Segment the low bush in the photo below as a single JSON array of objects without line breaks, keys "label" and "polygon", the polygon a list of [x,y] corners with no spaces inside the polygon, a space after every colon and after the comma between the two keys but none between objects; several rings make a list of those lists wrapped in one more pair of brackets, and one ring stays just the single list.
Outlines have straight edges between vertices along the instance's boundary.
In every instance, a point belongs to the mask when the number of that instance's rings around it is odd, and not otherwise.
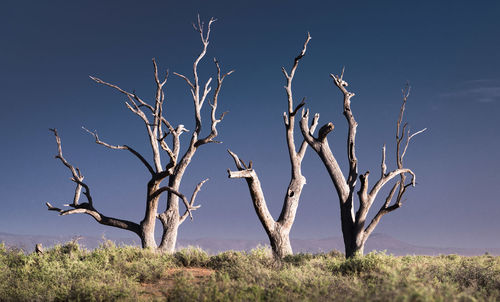
[{"label": "low bush", "polygon": [[189,248],[184,248],[175,253],[174,256],[179,266],[189,267],[193,266],[198,267],[202,267],[206,266],[210,258],[208,254],[199,247],[187,247]]},{"label": "low bush", "polygon": [[56,246],[39,255],[35,253],[29,254],[0,245],[0,301],[65,301],[69,300],[98,301],[119,300],[123,301],[152,300],[191,301],[500,301],[500,258],[488,255],[473,257],[453,255],[432,257],[428,256],[414,256],[396,257],[382,253],[370,253],[365,256],[347,259],[339,252],[316,254],[299,254],[288,256],[282,261],[278,262],[273,259],[269,248],[260,247],[249,252],[228,251],[211,256],[199,248],[187,248],[170,255],[128,246],[118,247],[109,241],[92,251],[83,249],[75,243]]}]

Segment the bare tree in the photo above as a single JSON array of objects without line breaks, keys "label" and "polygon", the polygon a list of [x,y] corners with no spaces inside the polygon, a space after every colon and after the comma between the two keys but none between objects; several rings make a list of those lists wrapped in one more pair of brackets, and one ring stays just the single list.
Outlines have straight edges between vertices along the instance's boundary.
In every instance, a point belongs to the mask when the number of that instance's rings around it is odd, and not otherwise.
[{"label": "bare tree", "polygon": [[[403,91],[403,99],[396,125],[396,169],[387,173],[386,158],[386,146],[382,147],[382,155],[380,176],[373,186],[369,189],[368,177],[369,171],[358,176],[358,160],[356,156],[356,148],[355,144],[357,123],[351,110],[351,99],[355,94],[347,90],[348,83],[343,80],[344,68],[340,76],[331,74],[334,83],[343,95],[343,114],[348,122],[347,153],[349,165],[349,171],[346,179],[330,148],[327,138],[328,134],[334,129],[334,125],[330,122],[321,127],[317,137],[313,136],[308,124],[308,110],[303,110],[300,123],[301,131],[306,141],[318,154],[327,170],[338,195],[340,206],[341,221],[346,257],[352,257],[356,255],[362,255],[366,241],[384,215],[401,207],[403,200],[402,198],[408,187],[415,186],[415,173],[411,170],[404,167],[403,162],[410,140],[416,135],[422,133],[424,129],[411,134],[407,123],[402,125],[405,107],[410,91],[409,85]],[[393,185],[385,200],[374,217],[365,228],[368,213],[381,189],[394,178],[398,179]],[[360,186],[357,193],[359,204],[356,212],[354,207],[356,184],[359,176]],[[407,175],[411,175],[411,180],[407,183]],[[317,113],[315,119],[319,118]]]},{"label": "bare tree", "polygon": [[[153,59],[154,79],[156,85],[154,105],[150,105],[142,99],[134,92],[129,92],[95,77],[90,78],[96,82],[112,88],[126,96],[128,100],[125,104],[129,110],[139,117],[144,122],[154,161],[151,165],[146,158],[134,149],[126,145],[111,145],[101,140],[96,131],[92,132],[86,129],[94,138],[96,143],[111,149],[130,151],[145,167],[152,176],[147,183],[146,198],[146,208],[144,218],[138,223],[106,216],[101,213],[95,208],[89,186],[83,180],[83,174],[63,157],[60,137],[55,129],[51,129],[54,133],[58,147],[58,152],[56,156],[70,171],[72,175],[71,179],[76,185],[73,201],[65,210],[55,207],[46,202],[49,210],[57,211],[62,215],[81,213],[91,215],[98,223],[131,231],[137,234],[141,239],[143,248],[154,248],[166,252],[173,252],[176,244],[178,227],[188,217],[192,218],[192,211],[198,209],[200,205],[195,205],[195,199],[202,186],[208,179],[201,181],[195,188],[191,198],[187,198],[179,189],[182,178],[195,153],[200,146],[210,143],[217,143],[217,124],[221,122],[225,113],[216,118],[216,111],[218,104],[218,99],[224,78],[234,71],[222,74],[218,61],[214,59],[217,72],[217,85],[212,97],[212,101],[208,100],[208,96],[211,91],[210,85],[212,78],[208,79],[204,85],[201,84],[198,75],[198,64],[206,54],[212,25],[216,20],[211,18],[206,28],[198,15],[198,22],[192,26],[200,36],[203,46],[201,52],[195,60],[193,66],[193,79],[177,73],[173,73],[184,79],[189,86],[194,106],[195,128],[191,133],[191,138],[184,155],[180,154],[181,147],[180,136],[184,133],[189,131],[181,124],[175,127],[171,125],[165,116],[163,106],[165,98],[164,87],[167,81],[168,71],[161,80],[155,59]],[[207,99],[211,109],[211,124],[210,133],[203,137],[201,133],[202,122],[201,111]],[[163,227],[161,243],[157,246],[154,234],[156,219],[160,220]],[[167,194],[165,211],[158,213],[159,201],[163,193]],[[161,152],[166,152],[168,160],[167,165],[162,163]],[[83,203],[79,202],[82,189],[87,201]],[[179,197],[186,209],[181,213],[179,206]],[[170,145],[166,140],[171,137]],[[167,186],[162,184],[168,181]]]},{"label": "bare tree", "polygon": [[[287,94],[288,104],[288,110],[283,114],[288,150],[291,166],[291,179],[286,192],[282,210],[278,220],[275,221],[268,209],[258,176],[250,161],[248,165],[234,153],[228,150],[234,161],[238,171],[228,171],[229,178],[244,178],[247,182],[254,207],[257,214],[269,238],[274,256],[279,259],[287,255],[292,254],[292,248],[290,243],[289,234],[292,226],[294,222],[302,190],[306,180],[301,171],[301,166],[307,147],[307,143],[304,139],[297,151],[294,139],[294,133],[295,117],[301,107],[305,106],[304,99],[294,109],[292,89],[292,81],[301,58],[305,55],[306,51],[307,45],[311,38],[308,34],[301,53],[295,58],[294,63],[289,74],[283,66],[282,71],[286,79],[286,84],[285,89]],[[310,129],[313,132],[317,124],[317,119],[314,119]]]}]

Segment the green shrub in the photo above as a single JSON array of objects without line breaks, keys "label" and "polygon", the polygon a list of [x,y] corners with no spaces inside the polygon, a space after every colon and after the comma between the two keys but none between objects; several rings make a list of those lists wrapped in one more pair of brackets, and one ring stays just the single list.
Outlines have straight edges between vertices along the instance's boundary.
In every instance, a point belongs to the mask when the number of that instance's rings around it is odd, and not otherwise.
[{"label": "green shrub", "polygon": [[19,250],[7,248],[0,244],[0,301],[112,301],[116,300],[135,301],[167,300],[172,301],[424,301],[500,301],[500,258],[487,255],[476,257],[465,257],[456,255],[438,256],[414,256],[396,257],[380,253],[370,253],[365,256],[346,259],[338,252],[315,254],[299,254],[288,256],[281,262],[275,261],[269,248],[260,247],[249,252],[230,251],[211,256],[199,248],[187,248],[170,255],[128,246],[119,247],[109,241],[92,251],[82,249],[75,243],[58,245],[42,254],[26,254]]},{"label": "green shrub", "polygon": [[284,263],[288,263],[297,266],[303,265],[309,261],[314,258],[314,255],[306,253],[298,253],[300,254],[289,255],[285,256],[283,260]]},{"label": "green shrub", "polygon": [[178,265],[182,266],[187,267],[193,266],[202,267],[206,266],[210,258],[208,254],[199,247],[189,247],[180,250],[173,255],[176,260]]}]

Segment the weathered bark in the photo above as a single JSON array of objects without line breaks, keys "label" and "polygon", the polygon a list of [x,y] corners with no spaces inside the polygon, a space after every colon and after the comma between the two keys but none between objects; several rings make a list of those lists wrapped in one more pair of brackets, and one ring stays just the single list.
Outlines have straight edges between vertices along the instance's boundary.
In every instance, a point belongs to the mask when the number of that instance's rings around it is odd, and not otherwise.
[{"label": "weathered bark", "polygon": [[358,256],[363,256],[364,254],[364,242],[359,242],[354,239],[350,241],[349,240],[348,245],[345,246],[345,256],[346,258],[350,258]]},{"label": "weathered bark", "polygon": [[159,188],[161,181],[150,180],[148,183],[145,215],[143,219],[140,224],[141,232],[141,242],[143,248],[157,248],[155,237],[156,216],[160,195],[155,193]]},{"label": "weathered bark", "polygon": [[285,256],[294,254],[291,246],[289,234],[290,230],[288,227],[282,228],[278,222],[275,227],[275,230],[271,232],[268,236],[270,241],[272,250],[275,258],[278,259],[283,259]]},{"label": "weathered bark", "polygon": [[[331,75],[335,85],[343,93],[343,113],[348,124],[347,149],[347,154],[349,165],[349,171],[346,179],[330,148],[327,138],[328,134],[334,129],[334,125],[330,123],[325,124],[319,131],[318,137],[314,137],[308,126],[308,111],[303,109],[302,118],[300,122],[301,130],[305,140],[318,154],[329,174],[338,196],[340,208],[341,221],[346,257],[353,257],[357,255],[362,255],[366,241],[380,220],[382,216],[402,206],[402,197],[408,187],[415,185],[415,175],[412,170],[403,167],[403,159],[410,141],[414,136],[426,130],[424,129],[412,134],[406,130],[407,124],[401,127],[406,103],[409,93],[409,88],[403,89],[403,103],[401,107],[396,129],[396,161],[397,169],[387,173],[385,150],[385,144],[382,150],[381,176],[370,190],[368,180],[369,172],[358,175],[358,160],[356,156],[356,147],[355,143],[357,124],[352,112],[350,104],[354,93],[347,91],[348,84],[343,79],[344,69],[341,76]],[[382,187],[399,175],[399,180],[394,184],[384,203],[366,228],[365,227],[367,215]],[[357,194],[359,202],[358,209],[355,213],[354,200]],[[360,184],[359,191],[355,194],[357,180],[359,178]],[[406,183],[407,173],[411,175],[411,183]],[[406,138],[406,144],[402,146],[403,139]],[[390,205],[395,195],[396,201]],[[319,115],[317,113],[314,118],[318,119]]]},{"label": "weathered bark", "polygon": [[[143,121],[147,132],[152,153],[153,163],[151,164],[137,151],[126,145],[112,145],[100,140],[97,133],[84,129],[94,137],[96,143],[111,149],[129,151],[144,165],[151,175],[151,179],[147,183],[146,205],[144,217],[140,223],[104,216],[94,208],[92,198],[89,187],[83,182],[83,176],[80,171],[67,162],[62,155],[61,142],[56,130],[52,129],[55,135],[58,146],[58,158],[72,172],[72,180],[76,185],[73,203],[68,205],[72,209],[64,210],[54,207],[47,202],[48,210],[58,211],[62,215],[81,213],[90,215],[99,223],[131,231],[139,236],[143,248],[151,248],[170,253],[174,251],[177,238],[178,228],[183,221],[188,217],[192,218],[192,211],[201,207],[194,205],[196,197],[202,186],[208,179],[201,182],[197,185],[190,200],[180,192],[181,180],[198,147],[208,143],[218,143],[214,139],[218,134],[216,126],[222,121],[225,113],[216,118],[216,113],[218,98],[224,78],[234,71],[222,75],[219,63],[215,60],[217,72],[217,85],[211,101],[207,101],[211,107],[211,122],[210,133],[205,137],[201,137],[202,118],[201,113],[203,105],[211,90],[210,84],[212,79],[210,77],[201,90],[198,75],[198,64],[207,52],[211,27],[215,19],[210,20],[205,34],[203,25],[198,15],[198,24],[194,29],[199,33],[203,46],[202,51],[193,64],[193,71],[194,81],[192,82],[185,76],[175,73],[179,77],[183,78],[189,85],[194,105],[195,129],[192,133],[187,151],[180,158],[180,138],[181,134],[189,131],[181,124],[174,128],[164,116],[163,105],[165,99],[164,86],[167,82],[168,72],[161,81],[156,62],[153,58],[154,77],[156,88],[154,105],[150,105],[135,94],[97,78],[91,77],[95,82],[112,88],[126,96],[128,100],[126,107]],[[161,242],[158,247],[155,238],[155,232],[156,218],[162,222],[163,232]],[[167,192],[166,210],[158,214],[159,202],[163,192]],[[160,154],[161,150],[166,152],[169,162],[164,166]],[[79,204],[82,188],[88,202]],[[186,209],[184,213],[180,215],[179,200],[183,202]],[[170,145],[166,140],[169,135],[172,139]],[[167,187],[161,184],[168,179]]]},{"label": "weathered bark", "polygon": [[[167,205],[166,209],[160,218],[163,228],[162,240],[159,248],[163,251],[171,253],[175,250],[176,241],[177,239],[178,227],[180,226],[179,203],[178,196],[170,192],[169,192],[167,196]],[[169,179],[169,186],[176,190],[179,188],[185,168],[181,171],[179,171],[174,175],[176,176]]]},{"label": "weathered bark", "polygon": [[180,224],[179,221],[178,209],[174,207],[170,207],[170,208],[159,216],[163,226],[163,231],[161,241],[159,248],[162,252],[173,253],[175,250],[176,242],[177,240],[178,228]]},{"label": "weathered bark", "polygon": [[[289,75],[283,67],[282,71],[287,81],[285,88],[287,94],[288,104],[288,110],[284,114],[284,121],[286,133],[286,138],[291,166],[291,179],[288,187],[286,191],[282,210],[278,220],[275,221],[268,209],[257,173],[252,167],[252,161],[247,165],[234,153],[228,150],[234,161],[238,171],[228,171],[229,178],[244,178],[247,182],[254,207],[257,214],[269,238],[274,257],[280,260],[287,255],[292,254],[292,248],[290,243],[289,234],[294,221],[303,187],[306,181],[301,171],[301,164],[307,148],[307,143],[303,141],[298,152],[296,149],[294,137],[295,116],[300,108],[304,106],[304,100],[294,108],[292,90],[292,81],[299,62],[306,52],[307,45],[311,38],[309,34],[308,35],[301,52],[295,59]],[[311,126],[313,132],[318,120],[314,120]]]}]

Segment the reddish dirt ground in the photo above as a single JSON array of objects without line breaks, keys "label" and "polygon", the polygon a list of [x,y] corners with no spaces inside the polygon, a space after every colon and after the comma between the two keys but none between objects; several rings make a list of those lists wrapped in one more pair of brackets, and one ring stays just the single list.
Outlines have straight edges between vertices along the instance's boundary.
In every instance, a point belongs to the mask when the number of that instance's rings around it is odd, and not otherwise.
[{"label": "reddish dirt ground", "polygon": [[164,298],[168,296],[168,290],[174,286],[174,276],[180,273],[183,274],[187,274],[191,275],[194,279],[195,283],[203,281],[206,278],[210,277],[215,271],[210,269],[202,268],[171,268],[166,270],[166,276],[160,279],[153,283],[142,283],[143,292],[141,296],[146,299]]}]

